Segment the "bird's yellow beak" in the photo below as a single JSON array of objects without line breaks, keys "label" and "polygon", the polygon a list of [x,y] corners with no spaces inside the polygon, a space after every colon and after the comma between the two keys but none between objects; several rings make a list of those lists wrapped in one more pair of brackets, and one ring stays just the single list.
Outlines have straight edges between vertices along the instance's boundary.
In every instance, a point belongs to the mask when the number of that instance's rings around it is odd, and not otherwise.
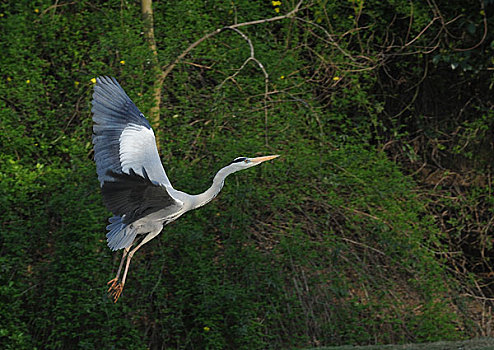
[{"label": "bird's yellow beak", "polygon": [[252,162],[259,163],[273,159],[279,157],[279,155],[270,155],[272,156],[267,156],[252,158],[249,160]]}]

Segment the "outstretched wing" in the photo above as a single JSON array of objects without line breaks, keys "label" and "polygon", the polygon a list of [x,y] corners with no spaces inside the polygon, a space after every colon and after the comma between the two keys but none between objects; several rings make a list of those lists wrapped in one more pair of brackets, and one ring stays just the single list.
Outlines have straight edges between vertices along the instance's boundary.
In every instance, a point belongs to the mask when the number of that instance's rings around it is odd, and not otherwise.
[{"label": "outstretched wing", "polygon": [[93,128],[93,140],[98,178],[102,187],[105,181],[115,181],[112,177],[108,176],[108,172],[119,174],[124,173],[129,174],[131,169],[140,176],[144,176],[143,169],[147,172],[147,176],[151,181],[156,182],[163,186],[171,187],[157,151],[155,136],[150,124],[115,79],[101,76],[97,78],[94,88],[92,106],[93,120],[95,124]]}]

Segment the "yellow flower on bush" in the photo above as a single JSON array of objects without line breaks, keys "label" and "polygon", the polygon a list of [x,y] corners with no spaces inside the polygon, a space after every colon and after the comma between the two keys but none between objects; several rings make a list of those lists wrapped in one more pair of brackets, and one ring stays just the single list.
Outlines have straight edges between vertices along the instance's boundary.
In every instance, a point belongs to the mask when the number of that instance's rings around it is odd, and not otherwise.
[{"label": "yellow flower on bush", "polygon": [[334,78],[333,76],[333,81],[339,81],[341,78],[337,76],[335,76]]},{"label": "yellow flower on bush", "polygon": [[35,8],[34,11],[35,13],[39,13],[39,9],[37,8]]},{"label": "yellow flower on bush", "polygon": [[122,65],[126,64],[125,63],[125,60],[121,60],[120,63]]},{"label": "yellow flower on bush", "polygon": [[74,84],[76,87],[81,83],[79,81],[75,81]]},{"label": "yellow flower on bush", "polygon": [[94,84],[96,83],[96,78],[92,78],[90,81]]},{"label": "yellow flower on bush", "polygon": [[26,84],[30,84],[30,80],[28,78],[26,81]]},{"label": "yellow flower on bush", "polygon": [[281,6],[281,1],[272,1],[272,6],[275,7],[274,9],[277,14],[278,12],[279,14],[280,10],[279,6]]},{"label": "yellow flower on bush", "polygon": [[203,327],[203,329],[205,332],[209,332],[210,330],[211,329],[207,326]]}]

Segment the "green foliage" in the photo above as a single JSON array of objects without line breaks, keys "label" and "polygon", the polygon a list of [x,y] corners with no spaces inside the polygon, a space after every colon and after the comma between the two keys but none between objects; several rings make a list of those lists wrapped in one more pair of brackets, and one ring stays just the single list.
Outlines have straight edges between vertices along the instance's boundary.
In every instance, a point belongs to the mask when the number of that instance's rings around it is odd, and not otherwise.
[{"label": "green foliage", "polygon": [[[179,219],[134,256],[126,288],[117,305],[106,298],[106,281],[112,278],[121,257],[107,250],[104,237],[108,213],[102,205],[92,157],[90,102],[94,76],[114,75],[145,115],[153,107],[154,59],[145,39],[139,4],[119,1],[90,2],[21,1],[0,5],[0,200],[0,344],[7,349],[145,349],[149,348],[210,349],[279,349],[317,345],[389,343],[454,339],[475,334],[475,319],[468,309],[470,301],[458,295],[479,278],[469,272],[484,273],[491,262],[490,218],[493,205],[489,181],[481,177],[474,185],[451,181],[448,172],[430,186],[430,163],[444,164],[453,173],[468,165],[478,174],[489,168],[493,108],[488,99],[493,78],[485,79],[486,67],[491,67],[492,34],[482,35],[482,21],[492,22],[492,13],[485,9],[470,11],[475,5],[442,4],[439,10],[409,0],[371,1],[313,1],[294,18],[238,28],[251,40],[257,58],[270,77],[267,85],[260,65],[252,59],[239,71],[250,54],[249,44],[240,34],[228,30],[201,43],[164,80],[158,142],[167,173],[176,188],[196,194],[207,188],[216,170],[239,155],[282,154],[275,162],[229,177],[220,196],[210,204]],[[164,68],[194,41],[224,25],[267,18],[290,12],[294,3],[207,1],[154,2],[154,19],[159,65]],[[448,20],[462,14],[445,32],[437,19],[437,10]],[[459,183],[468,188],[459,201],[452,189]],[[448,86],[457,81],[461,89],[450,97]],[[448,251],[462,251],[461,260],[450,259]],[[463,274],[449,272],[460,263],[467,271]]]}]

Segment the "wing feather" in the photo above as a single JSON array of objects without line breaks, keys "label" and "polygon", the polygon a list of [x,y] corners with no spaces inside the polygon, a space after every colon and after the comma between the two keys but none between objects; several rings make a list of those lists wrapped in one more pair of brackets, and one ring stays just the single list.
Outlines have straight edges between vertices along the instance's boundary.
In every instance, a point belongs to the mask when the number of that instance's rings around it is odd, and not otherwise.
[{"label": "wing feather", "polygon": [[103,76],[98,78],[94,89],[92,105],[93,120],[95,124],[93,128],[93,140],[98,178],[102,187],[105,181],[112,181],[112,177],[107,176],[108,172],[129,174],[131,169],[143,177],[143,168],[147,173],[149,179],[167,187],[172,187],[160,160],[156,145],[155,135],[148,121],[135,105],[115,79]]},{"label": "wing feather", "polygon": [[152,213],[163,210],[171,214],[179,211],[183,204],[170,196],[165,186],[163,186],[151,180],[145,170],[141,171],[145,175],[141,176],[131,169],[129,174],[123,173],[108,172],[107,176],[112,181],[104,181],[102,188],[103,199],[106,206],[114,215],[122,217],[123,224],[129,224]]}]

